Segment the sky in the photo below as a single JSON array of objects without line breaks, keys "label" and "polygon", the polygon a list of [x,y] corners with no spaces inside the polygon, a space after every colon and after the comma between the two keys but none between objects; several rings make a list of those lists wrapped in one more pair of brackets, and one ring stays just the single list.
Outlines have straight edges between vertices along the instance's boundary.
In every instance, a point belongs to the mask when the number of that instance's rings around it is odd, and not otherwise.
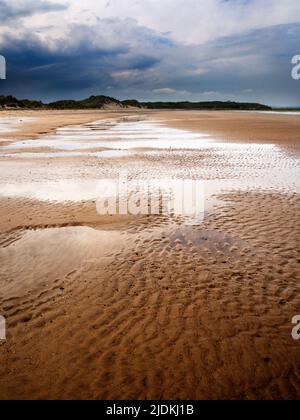
[{"label": "sky", "polygon": [[7,80],[0,80],[0,94],[11,94],[20,98],[40,99],[47,102],[64,98],[75,99],[101,94],[118,98],[158,101],[197,101],[230,100],[259,102],[276,106],[300,106],[300,80],[295,80],[291,77],[293,56],[300,54],[300,0],[67,0],[0,0],[0,52],[7,60]]}]

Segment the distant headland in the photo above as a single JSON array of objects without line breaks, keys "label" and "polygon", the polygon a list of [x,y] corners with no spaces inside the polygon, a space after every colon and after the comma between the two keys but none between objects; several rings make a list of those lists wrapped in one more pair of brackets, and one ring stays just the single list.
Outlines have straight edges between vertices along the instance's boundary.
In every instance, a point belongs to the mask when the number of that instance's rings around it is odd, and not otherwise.
[{"label": "distant headland", "polygon": [[24,99],[18,99],[13,96],[0,96],[0,109],[48,109],[65,110],[114,109],[138,108],[145,109],[152,109],[195,110],[231,110],[268,111],[273,109],[269,106],[257,103],[239,102],[228,101],[224,102],[220,101],[202,102],[140,102],[136,100],[128,100],[120,101],[114,98],[100,95],[101,96],[92,96],[83,100],[64,100],[48,103],[44,103],[40,101]]}]

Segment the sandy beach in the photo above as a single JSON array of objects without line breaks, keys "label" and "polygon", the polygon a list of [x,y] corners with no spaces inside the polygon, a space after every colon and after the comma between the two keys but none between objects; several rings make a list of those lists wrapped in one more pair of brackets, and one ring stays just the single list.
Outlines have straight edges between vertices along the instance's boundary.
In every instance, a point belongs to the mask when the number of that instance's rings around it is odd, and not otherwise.
[{"label": "sandy beach", "polygon": [[[0,314],[7,320],[7,340],[0,343],[0,399],[300,399],[300,342],[292,339],[292,318],[300,313],[300,115],[248,112],[181,112],[132,110],[125,111],[4,111],[0,113]],[[97,191],[125,171],[129,180],[159,179],[164,186],[171,180],[201,181],[205,189],[205,213],[200,220],[177,214],[121,215],[102,215],[97,212]]]}]

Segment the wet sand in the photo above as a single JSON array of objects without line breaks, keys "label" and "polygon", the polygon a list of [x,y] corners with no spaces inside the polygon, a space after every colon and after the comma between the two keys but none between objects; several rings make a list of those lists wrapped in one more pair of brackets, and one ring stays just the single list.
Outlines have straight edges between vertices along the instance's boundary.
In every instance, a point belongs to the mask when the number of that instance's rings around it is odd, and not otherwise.
[{"label": "wet sand", "polygon": [[291,147],[299,148],[300,113],[268,112],[224,112],[220,111],[206,112],[199,112],[196,111],[192,112],[175,112],[173,118],[169,117],[171,126],[184,129],[199,131],[203,133],[208,133],[220,138],[224,141],[232,141],[258,143],[274,143]]},{"label": "wet sand", "polygon": [[[291,339],[292,318],[300,313],[300,184],[300,162],[297,150],[300,143],[300,116],[207,112],[128,112],[124,113],[61,113],[23,112],[17,117],[34,119],[22,122],[21,131],[1,132],[0,168],[0,314],[7,318],[7,341],[0,344],[0,399],[28,399],[298,399],[300,395],[300,343]],[[125,168],[130,178],[191,179],[204,181],[207,188],[206,218],[192,223],[186,217],[169,214],[146,216],[100,216],[96,210],[95,183],[115,178]],[[94,155],[106,151],[107,155]]]},{"label": "wet sand", "polygon": [[49,111],[36,110],[32,111],[28,110],[14,111],[1,111],[1,120],[12,120],[12,126],[13,130],[5,131],[6,124],[1,132],[2,136],[1,141],[3,137],[8,140],[12,140],[16,138],[20,140],[37,138],[40,136],[50,133],[61,127],[76,124],[80,124],[91,123],[96,120],[103,120],[121,116],[131,114],[130,110],[121,112],[116,110],[98,111],[70,111],[66,110],[56,111],[57,110]]}]

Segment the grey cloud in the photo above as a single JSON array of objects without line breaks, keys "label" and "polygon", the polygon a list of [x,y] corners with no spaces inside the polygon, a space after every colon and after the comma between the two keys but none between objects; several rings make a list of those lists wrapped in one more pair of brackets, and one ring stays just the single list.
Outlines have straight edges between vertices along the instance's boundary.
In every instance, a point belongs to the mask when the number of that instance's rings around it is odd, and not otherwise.
[{"label": "grey cloud", "polygon": [[121,98],[135,97],[142,100],[156,100],[160,99],[183,100],[185,92],[189,100],[227,99],[232,100],[251,100],[280,105],[288,104],[300,106],[300,83],[291,79],[291,57],[298,52],[298,41],[300,37],[300,25],[282,25],[250,32],[242,36],[225,38],[198,46],[188,46],[173,42],[168,38],[139,25],[132,19],[121,20],[122,19],[98,19],[96,25],[73,25],[69,27],[64,39],[57,38],[55,45],[50,47],[36,35],[24,29],[21,36],[6,35],[0,47],[2,53],[8,58],[8,79],[2,86],[2,93],[39,98],[45,100],[59,99],[63,97],[77,98],[93,94],[107,94]]},{"label": "grey cloud", "polygon": [[13,21],[16,25],[16,19],[22,18],[27,16],[31,16],[38,13],[48,13],[50,12],[66,10],[69,6],[58,3],[52,3],[48,1],[44,0],[29,0],[21,2],[14,0],[1,0],[0,7],[0,22],[4,25]]}]

